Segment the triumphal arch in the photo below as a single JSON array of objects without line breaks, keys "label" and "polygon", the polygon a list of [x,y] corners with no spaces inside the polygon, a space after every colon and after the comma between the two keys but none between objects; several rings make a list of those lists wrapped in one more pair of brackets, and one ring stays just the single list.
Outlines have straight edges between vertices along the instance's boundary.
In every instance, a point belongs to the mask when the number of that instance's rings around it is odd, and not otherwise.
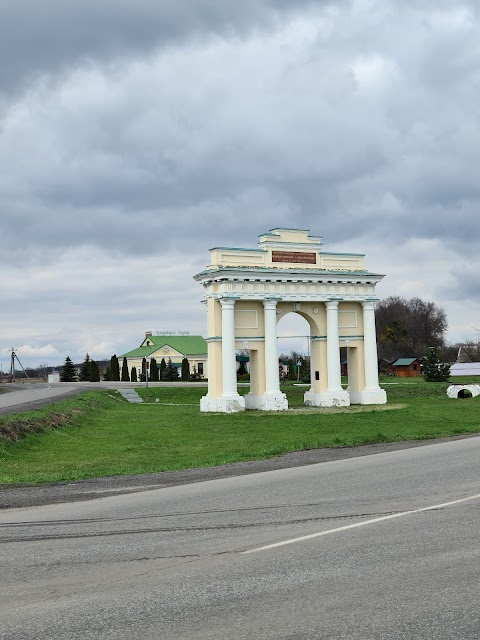
[{"label": "triumphal arch", "polygon": [[[203,285],[208,314],[208,394],[201,399],[201,411],[232,412],[249,409],[282,411],[288,408],[286,396],[280,391],[277,340],[277,321],[288,313],[295,312],[304,317],[310,326],[311,387],[304,395],[304,404],[325,407],[355,404],[386,404],[386,392],[379,387],[374,309],[376,284],[385,276],[367,271],[364,266],[364,255],[355,253],[334,253],[323,251],[320,237],[310,236],[307,230],[276,228],[260,236],[257,248],[236,248],[216,247],[210,250],[211,264],[194,278]],[[245,396],[238,395],[236,371],[236,350],[250,350],[250,392]],[[348,387],[344,389],[341,383],[340,349],[343,345],[347,350]]]}]

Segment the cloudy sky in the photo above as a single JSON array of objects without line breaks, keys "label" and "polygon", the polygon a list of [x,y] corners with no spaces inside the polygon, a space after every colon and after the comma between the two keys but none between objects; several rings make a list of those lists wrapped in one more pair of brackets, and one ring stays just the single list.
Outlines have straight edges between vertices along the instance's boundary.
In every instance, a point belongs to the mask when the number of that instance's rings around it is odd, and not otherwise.
[{"label": "cloudy sky", "polygon": [[12,345],[25,365],[60,364],[67,354],[80,361],[87,351],[97,360],[138,346],[145,331],[183,330],[205,335],[206,321],[201,288],[191,277],[208,263],[208,249],[214,245],[255,247],[258,235],[276,226],[307,228],[323,238],[325,250],[366,252],[368,269],[387,275],[377,292],[381,298],[394,294],[432,300],[447,311],[451,342],[474,336],[480,325],[480,39],[480,9],[477,0],[167,0],[2,0],[0,31],[0,159],[1,307],[0,358],[5,372]]}]

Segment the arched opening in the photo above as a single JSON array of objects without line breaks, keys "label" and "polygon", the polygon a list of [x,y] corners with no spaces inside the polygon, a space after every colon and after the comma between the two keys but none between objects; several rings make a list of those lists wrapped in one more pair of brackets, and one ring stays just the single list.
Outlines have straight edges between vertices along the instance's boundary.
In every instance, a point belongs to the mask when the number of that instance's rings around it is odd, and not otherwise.
[{"label": "arched opening", "polygon": [[462,399],[472,398],[473,396],[472,392],[468,389],[461,389],[458,393],[457,398]]},{"label": "arched opening", "polygon": [[310,350],[310,326],[308,322],[300,313],[292,311],[284,315],[277,324],[277,339],[278,349],[280,382],[289,402],[289,406],[299,406],[304,404],[304,393],[310,387],[311,381]]}]

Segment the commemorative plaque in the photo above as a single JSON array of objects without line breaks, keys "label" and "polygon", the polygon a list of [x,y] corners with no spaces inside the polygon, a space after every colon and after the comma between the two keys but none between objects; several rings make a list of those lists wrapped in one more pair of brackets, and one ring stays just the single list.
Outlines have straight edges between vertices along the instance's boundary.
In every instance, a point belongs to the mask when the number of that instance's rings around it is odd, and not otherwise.
[{"label": "commemorative plaque", "polygon": [[291,252],[289,251],[272,251],[272,262],[277,263],[285,263],[312,264],[316,264],[316,253]]}]

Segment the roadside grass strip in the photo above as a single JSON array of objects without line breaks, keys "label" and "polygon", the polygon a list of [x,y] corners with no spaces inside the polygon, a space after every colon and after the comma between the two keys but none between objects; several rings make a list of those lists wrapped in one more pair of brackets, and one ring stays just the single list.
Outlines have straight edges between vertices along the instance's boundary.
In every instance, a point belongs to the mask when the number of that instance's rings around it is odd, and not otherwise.
[{"label": "roadside grass strip", "polygon": [[[128,475],[206,467],[273,457],[294,451],[330,447],[347,447],[406,440],[419,440],[480,433],[480,397],[463,400],[446,398],[447,384],[410,381],[388,388],[388,405],[368,405],[322,409],[302,406],[304,389],[288,384],[281,389],[286,392],[291,410],[284,412],[247,411],[231,414],[199,412],[199,400],[206,392],[205,387],[135,387],[142,404],[130,404],[114,391],[92,391],[55,403],[44,409],[0,418],[0,484],[66,482],[101,476]],[[249,393],[247,386],[241,388],[240,393]]]}]

